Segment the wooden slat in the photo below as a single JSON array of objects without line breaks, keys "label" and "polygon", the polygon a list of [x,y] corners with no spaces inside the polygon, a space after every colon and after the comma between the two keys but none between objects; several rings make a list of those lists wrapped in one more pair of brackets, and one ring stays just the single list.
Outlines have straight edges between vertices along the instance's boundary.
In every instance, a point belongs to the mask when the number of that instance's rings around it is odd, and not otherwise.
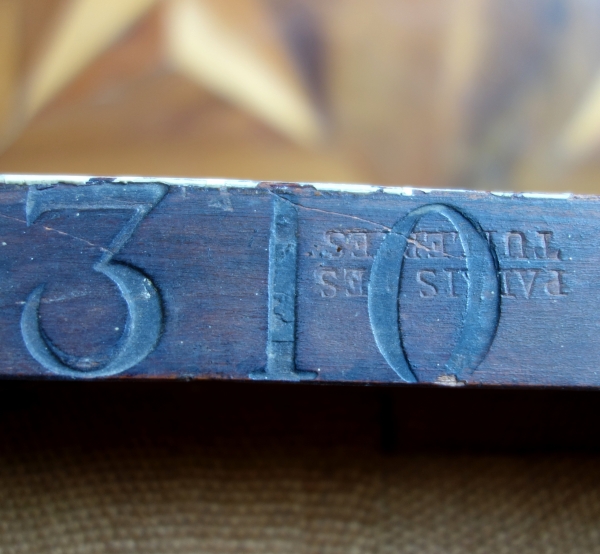
[{"label": "wooden slat", "polygon": [[477,384],[599,387],[600,253],[596,242],[600,212],[598,198],[563,195],[520,195],[356,186],[277,184],[219,180],[117,179],[5,176],[0,191],[1,306],[2,360],[0,370],[2,377],[133,378],[305,380],[317,382]]}]

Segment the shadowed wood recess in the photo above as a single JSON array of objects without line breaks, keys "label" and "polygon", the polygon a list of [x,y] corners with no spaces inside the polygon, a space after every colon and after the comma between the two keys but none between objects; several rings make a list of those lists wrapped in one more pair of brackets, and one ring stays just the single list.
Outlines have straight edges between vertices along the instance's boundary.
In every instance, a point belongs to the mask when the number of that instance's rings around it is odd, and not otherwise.
[{"label": "shadowed wood recess", "polygon": [[427,0],[423,1],[295,0],[0,0],[0,172],[25,172],[209,176],[294,181],[336,181],[460,188],[598,192],[600,161],[600,4],[581,0]]},{"label": "shadowed wood recess", "polygon": [[[597,552],[600,511],[599,417],[597,395],[585,392],[434,389],[323,388],[306,385],[243,385],[230,383],[59,383],[10,382],[0,389],[0,483],[1,551],[18,554],[165,554],[466,554],[547,553],[587,554]],[[547,454],[562,447],[576,452]]]}]

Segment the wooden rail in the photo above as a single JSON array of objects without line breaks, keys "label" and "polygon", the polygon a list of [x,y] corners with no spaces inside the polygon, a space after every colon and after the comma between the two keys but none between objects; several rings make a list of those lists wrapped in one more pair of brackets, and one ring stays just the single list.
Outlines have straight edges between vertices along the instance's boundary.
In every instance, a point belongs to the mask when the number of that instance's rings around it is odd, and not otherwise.
[{"label": "wooden rail", "polygon": [[4,377],[235,379],[368,383],[433,383],[456,386],[469,385],[600,386],[600,203],[597,197],[456,191],[240,181],[39,176],[4,176],[0,188],[0,279],[2,355],[0,374]]}]

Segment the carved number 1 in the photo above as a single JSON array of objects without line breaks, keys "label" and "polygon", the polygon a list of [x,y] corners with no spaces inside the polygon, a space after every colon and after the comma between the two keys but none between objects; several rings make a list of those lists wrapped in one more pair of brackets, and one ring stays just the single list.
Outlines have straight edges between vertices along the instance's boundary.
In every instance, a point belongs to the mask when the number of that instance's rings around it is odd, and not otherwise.
[{"label": "carved number 1", "polygon": [[93,269],[107,277],[117,285],[127,305],[128,315],[124,331],[110,357],[106,363],[92,357],[76,357],[63,352],[49,341],[40,325],[39,308],[45,285],[41,284],[29,295],[23,310],[21,320],[21,332],[28,351],[45,368],[59,375],[71,377],[106,377],[126,371],[144,359],[156,346],[160,338],[163,316],[159,295],[152,282],[138,270],[120,263],[112,262],[113,257],[122,249],[146,215],[157,205],[167,192],[167,187],[160,185],[126,185],[103,184],[62,189],[52,188],[39,190],[31,188],[28,193],[26,207],[27,224],[31,225],[45,212],[69,209],[83,210],[134,210],[133,215],[113,240]]}]

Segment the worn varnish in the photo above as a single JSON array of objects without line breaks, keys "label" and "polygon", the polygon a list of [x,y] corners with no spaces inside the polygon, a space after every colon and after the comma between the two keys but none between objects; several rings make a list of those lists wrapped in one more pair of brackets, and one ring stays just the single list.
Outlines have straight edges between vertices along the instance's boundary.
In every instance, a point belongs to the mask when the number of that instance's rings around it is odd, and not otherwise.
[{"label": "worn varnish", "polygon": [[371,383],[408,383],[577,386],[600,386],[600,245],[596,239],[600,226],[599,198],[564,195],[517,194],[209,180],[5,176],[0,187],[1,316],[2,355],[0,374],[4,377],[238,379]]}]

